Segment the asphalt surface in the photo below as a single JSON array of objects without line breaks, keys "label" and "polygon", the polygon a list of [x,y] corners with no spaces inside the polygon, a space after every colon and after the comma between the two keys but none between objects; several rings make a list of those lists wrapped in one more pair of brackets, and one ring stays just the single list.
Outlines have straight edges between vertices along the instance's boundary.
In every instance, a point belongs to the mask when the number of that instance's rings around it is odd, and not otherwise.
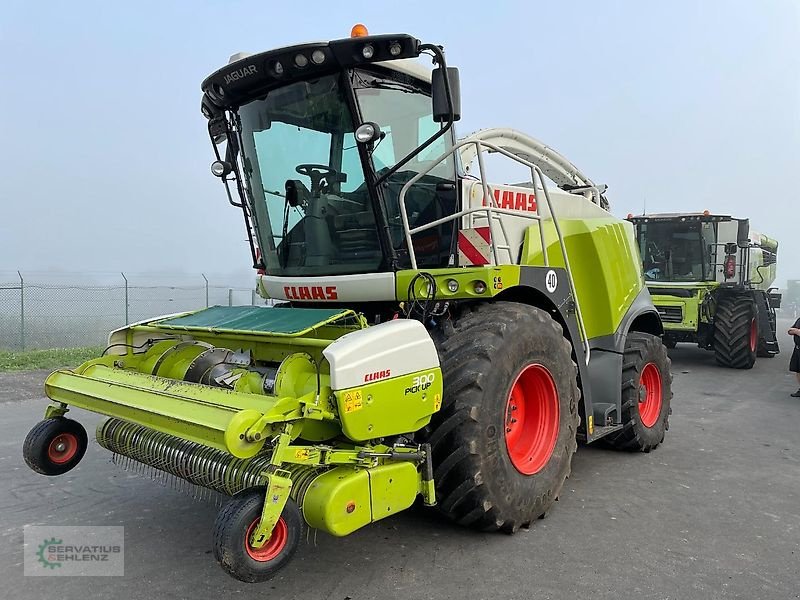
[{"label": "asphalt surface", "polygon": [[[787,368],[789,353],[759,362],[750,372],[716,368],[711,354],[683,344],[671,352],[674,376],[674,412],[665,444],[650,454],[627,454],[594,447],[580,447],[573,461],[573,472],[550,516],[514,536],[476,533],[447,523],[432,511],[416,508],[341,539],[313,533],[303,542],[293,562],[272,582],[246,586],[226,576],[211,556],[211,530],[217,509],[110,464],[108,454],[94,443],[79,467],[62,477],[48,478],[30,472],[21,459],[21,446],[28,429],[41,418],[45,404],[40,391],[44,373],[0,374],[0,597],[17,599],[152,598],[294,598],[311,599],[538,598],[777,599],[800,598],[800,400],[788,396],[797,387]],[[23,529],[24,524],[125,526],[125,577],[23,577]],[[99,419],[76,410],[72,413],[90,432]],[[782,336],[783,348],[790,349],[790,340]]]}]

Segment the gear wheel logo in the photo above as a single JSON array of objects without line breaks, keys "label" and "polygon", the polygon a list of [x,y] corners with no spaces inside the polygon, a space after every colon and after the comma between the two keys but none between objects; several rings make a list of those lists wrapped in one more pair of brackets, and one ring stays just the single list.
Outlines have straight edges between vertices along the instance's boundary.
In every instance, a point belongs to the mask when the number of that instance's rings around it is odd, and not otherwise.
[{"label": "gear wheel logo", "polygon": [[59,540],[55,538],[51,538],[50,540],[45,540],[39,547],[37,553],[38,561],[46,568],[54,569],[62,566],[61,562],[47,560],[46,551],[49,546],[54,545],[59,545],[63,543],[63,540]]}]

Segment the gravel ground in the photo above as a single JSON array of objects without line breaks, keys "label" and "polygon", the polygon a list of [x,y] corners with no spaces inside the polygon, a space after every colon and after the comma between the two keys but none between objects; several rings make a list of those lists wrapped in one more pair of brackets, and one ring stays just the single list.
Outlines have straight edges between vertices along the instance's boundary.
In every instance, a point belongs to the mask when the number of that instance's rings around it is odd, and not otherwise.
[{"label": "gravel ground", "polygon": [[[213,561],[210,536],[216,508],[117,468],[95,442],[79,467],[64,476],[49,479],[29,471],[20,457],[24,434],[43,414],[42,372],[0,374],[0,535],[0,576],[7,599],[159,598],[292,598],[315,599],[532,598],[783,599],[800,597],[800,442],[797,431],[800,401],[787,395],[797,387],[787,369],[788,351],[773,360],[760,360],[751,372],[716,368],[711,354],[683,344],[671,352],[674,376],[674,412],[665,444],[650,454],[630,454],[582,446],[574,458],[573,473],[549,517],[515,536],[477,533],[448,524],[431,511],[414,509],[368,527],[344,539],[310,534],[287,569],[267,584],[245,585],[230,579]],[[23,577],[22,528],[25,524],[125,526],[125,577]],[[90,430],[99,419],[77,410],[72,414]]]}]

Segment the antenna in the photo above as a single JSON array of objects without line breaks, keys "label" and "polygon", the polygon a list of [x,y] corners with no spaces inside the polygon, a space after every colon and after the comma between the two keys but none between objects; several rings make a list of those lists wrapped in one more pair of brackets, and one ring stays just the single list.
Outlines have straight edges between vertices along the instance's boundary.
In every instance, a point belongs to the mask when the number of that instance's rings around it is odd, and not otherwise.
[{"label": "antenna", "polygon": [[646,215],[647,213],[646,203],[647,204],[646,196],[645,194],[643,201],[643,213],[641,214]]}]

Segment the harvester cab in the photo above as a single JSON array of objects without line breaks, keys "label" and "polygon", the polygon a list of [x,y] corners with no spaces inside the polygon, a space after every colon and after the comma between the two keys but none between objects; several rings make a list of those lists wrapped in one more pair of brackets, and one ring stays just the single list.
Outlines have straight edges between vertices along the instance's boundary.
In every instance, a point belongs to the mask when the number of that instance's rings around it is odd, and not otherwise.
[{"label": "harvester cab", "polygon": [[706,212],[700,213],[632,215],[628,218],[635,224],[644,273],[648,288],[665,324],[665,343],[671,347],[680,342],[697,343],[700,347],[714,351],[720,365],[737,368],[751,368],[757,357],[770,358],[779,352],[776,334],[776,308],[780,307],[781,296],[772,285],[776,276],[778,242],[751,229],[749,220]]},{"label": "harvester cab", "polygon": [[[216,143],[227,145],[211,169],[229,184],[228,175],[233,173],[251,231],[251,249],[256,266],[265,271],[264,293],[286,300],[362,301],[373,299],[394,299],[393,284],[389,295],[385,291],[394,271],[410,267],[399,197],[406,182],[415,177],[415,185],[405,193],[405,217],[412,228],[449,219],[432,227],[415,245],[420,251],[419,265],[431,268],[452,266],[457,184],[456,157],[451,154],[434,165],[432,160],[448,152],[454,145],[453,123],[459,116],[458,70],[446,67],[441,49],[405,35],[359,37],[274,51],[251,56],[234,55],[230,64],[204,81],[203,111],[209,119],[209,130]],[[411,60],[424,52],[434,55],[439,66],[431,73]],[[338,277],[336,286],[308,286],[309,277]],[[363,291],[373,287],[372,298]]]},{"label": "harvester cab", "polygon": [[[456,522],[483,530],[517,531],[549,511],[568,476],[577,443],[603,439],[619,449],[649,452],[663,441],[670,413],[671,377],[661,321],[645,288],[632,225],[609,214],[605,190],[552,148],[513,129],[487,129],[458,140],[453,127],[460,114],[458,71],[447,66],[442,49],[405,34],[370,36],[359,26],[352,37],[237,56],[203,82],[202,106],[216,158],[210,169],[223,182],[229,202],[242,212],[260,293],[276,306],[218,307],[148,320],[113,331],[103,356],[49,376],[44,387],[52,403],[25,441],[24,456],[31,469],[48,476],[66,473],[81,461],[88,436],[80,424],[64,415],[74,406],[110,417],[97,427],[97,441],[118,459],[228,497],[214,524],[213,552],[225,571],[244,582],[268,580],[292,558],[306,525],[340,537],[407,508],[419,497]],[[523,167],[530,180],[516,185],[489,184],[483,157],[489,152]],[[432,72],[415,60],[424,54],[435,59]]]}]

